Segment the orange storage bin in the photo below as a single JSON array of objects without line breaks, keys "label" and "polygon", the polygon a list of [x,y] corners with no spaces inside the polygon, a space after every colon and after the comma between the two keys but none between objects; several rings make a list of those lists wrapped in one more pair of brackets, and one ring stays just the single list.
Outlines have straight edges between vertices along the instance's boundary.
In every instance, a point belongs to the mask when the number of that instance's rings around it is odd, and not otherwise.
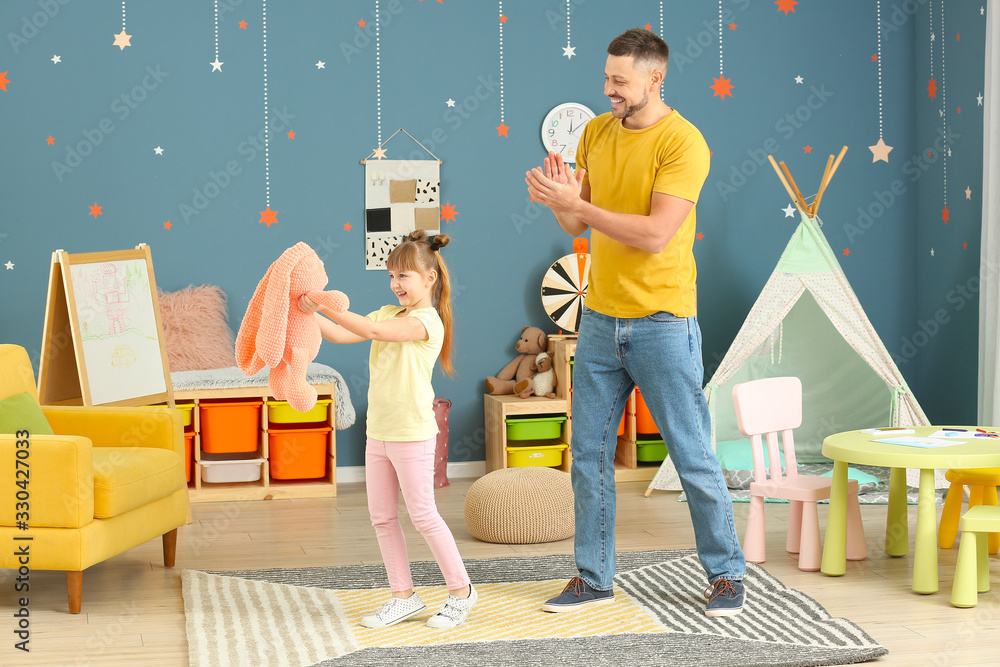
[{"label": "orange storage bin", "polygon": [[213,402],[203,401],[199,403],[201,434],[201,447],[203,451],[211,453],[240,453],[257,451],[261,420],[261,412],[264,401],[261,399],[251,400]]},{"label": "orange storage bin", "polygon": [[186,480],[189,484],[191,480],[193,461],[193,445],[195,434],[194,430],[184,432],[186,449],[185,459]]},{"label": "orange storage bin", "polygon": [[637,433],[649,434],[658,433],[658,429],[649,411],[638,387],[635,388],[636,405],[636,429]]},{"label": "orange storage bin", "polygon": [[295,479],[312,479],[325,477],[327,468],[327,445],[332,426],[318,426],[306,428],[273,428],[268,430],[268,458],[271,477],[278,480]]}]

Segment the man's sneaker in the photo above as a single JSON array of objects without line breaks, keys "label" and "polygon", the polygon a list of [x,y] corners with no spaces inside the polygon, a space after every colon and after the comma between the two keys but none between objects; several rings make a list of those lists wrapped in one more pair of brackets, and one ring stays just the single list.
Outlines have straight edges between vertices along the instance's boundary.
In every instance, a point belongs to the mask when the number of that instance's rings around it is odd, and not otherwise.
[{"label": "man's sneaker", "polygon": [[705,614],[710,617],[732,616],[741,613],[745,597],[745,589],[741,580],[718,579],[705,590],[704,594],[708,601]]},{"label": "man's sneaker", "polygon": [[542,610],[548,612],[565,612],[576,611],[586,607],[614,603],[614,590],[598,590],[593,588],[580,577],[573,577],[560,595],[545,602],[542,606]]},{"label": "man's sneaker", "polygon": [[390,626],[410,618],[426,609],[425,605],[415,592],[409,597],[404,599],[395,597],[391,597],[384,605],[372,614],[364,616],[360,621],[361,625],[370,628],[380,628]]},{"label": "man's sneaker", "polygon": [[469,612],[478,599],[478,593],[470,582],[470,593],[468,597],[462,598],[450,594],[442,608],[425,623],[428,627],[444,629],[453,628],[461,624],[466,618]]}]

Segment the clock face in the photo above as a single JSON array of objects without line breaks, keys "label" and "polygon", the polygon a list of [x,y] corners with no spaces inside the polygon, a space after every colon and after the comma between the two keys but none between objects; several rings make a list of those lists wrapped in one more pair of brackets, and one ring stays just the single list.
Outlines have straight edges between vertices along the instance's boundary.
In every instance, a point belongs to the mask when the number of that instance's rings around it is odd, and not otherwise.
[{"label": "clock face", "polygon": [[542,144],[546,150],[561,154],[566,162],[575,164],[577,148],[583,128],[588,121],[594,117],[594,113],[585,105],[577,103],[564,103],[556,106],[546,115],[542,124],[541,133]]}]

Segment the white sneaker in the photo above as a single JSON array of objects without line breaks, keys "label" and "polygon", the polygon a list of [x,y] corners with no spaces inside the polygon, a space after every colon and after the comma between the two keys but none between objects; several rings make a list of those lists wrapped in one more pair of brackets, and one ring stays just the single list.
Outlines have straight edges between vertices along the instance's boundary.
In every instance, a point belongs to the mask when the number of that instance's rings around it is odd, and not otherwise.
[{"label": "white sneaker", "polygon": [[444,629],[453,628],[461,624],[466,618],[469,612],[478,599],[478,593],[470,582],[470,593],[468,597],[462,598],[449,594],[445,604],[439,611],[426,622],[427,627]]},{"label": "white sneaker", "polygon": [[410,597],[404,598],[391,597],[384,605],[372,614],[364,616],[360,621],[361,625],[370,628],[380,628],[393,625],[410,618],[426,609],[425,605],[415,592]]}]

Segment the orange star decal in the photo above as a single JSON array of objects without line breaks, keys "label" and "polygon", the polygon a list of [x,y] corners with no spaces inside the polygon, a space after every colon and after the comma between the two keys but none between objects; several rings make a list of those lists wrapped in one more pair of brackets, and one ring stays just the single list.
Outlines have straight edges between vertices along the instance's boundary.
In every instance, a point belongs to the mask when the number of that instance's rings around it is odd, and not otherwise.
[{"label": "orange star decal", "polygon": [[956,34],[956,41],[960,41],[960,34]]},{"label": "orange star decal", "polygon": [[803,149],[806,154],[811,153],[812,147],[808,145]]},{"label": "orange star decal", "polygon": [[50,135],[47,139],[47,143],[50,145],[54,144],[54,138]]},{"label": "orange star decal", "polygon": [[652,29],[652,28],[651,24],[647,23],[644,27],[647,31],[651,31]]},{"label": "orange star decal", "polygon": [[942,209],[942,220],[946,223],[946,225],[949,220],[949,216],[950,212],[948,208],[946,207]]},{"label": "orange star decal", "polygon": [[876,62],[877,60],[877,54],[872,54],[871,58],[872,62]]},{"label": "orange star decal", "polygon": [[963,243],[963,249],[967,249],[968,245],[967,243]]},{"label": "orange star decal", "polygon": [[960,114],[961,114],[961,107],[958,107],[957,109],[957,113]]},{"label": "orange star decal", "polygon": [[700,232],[699,231],[696,235],[696,239],[701,240],[704,238],[704,234]]},{"label": "orange star decal", "polygon": [[498,132],[498,136],[508,137],[509,138],[508,134],[509,126],[507,126],[502,122],[500,126],[496,127]]},{"label": "orange star decal", "polygon": [[850,252],[849,248],[845,248],[843,251],[843,255],[846,256],[847,256],[851,253]]},{"label": "orange star decal", "polygon": [[89,214],[94,216],[95,218],[100,215],[102,215],[102,206],[98,206],[96,200],[94,205],[89,207],[91,209]]},{"label": "orange star decal", "polygon": [[932,77],[929,81],[927,88],[929,98],[936,98],[937,87],[936,80]]},{"label": "orange star decal", "polygon": [[774,4],[778,5],[777,12],[784,12],[786,16],[790,13],[795,13],[794,5],[800,4],[795,0],[776,0]]},{"label": "orange star decal", "polygon": [[350,223],[349,222],[344,224],[344,229],[349,232],[352,227]]},{"label": "orange star decal", "polygon": [[506,16],[501,14],[499,18],[499,19],[501,23],[505,23],[507,22],[507,18]]},{"label": "orange star decal", "polygon": [[295,134],[294,131],[289,131],[287,134],[290,139],[294,139],[295,138]]},{"label": "orange star decal", "polygon": [[736,30],[737,26],[738,25],[734,22],[732,23],[730,23],[728,27],[729,27],[730,30]]},{"label": "orange star decal", "polygon": [[440,219],[446,221],[446,223],[455,221],[455,217],[459,213],[455,210],[455,206],[451,205],[450,206],[450,202],[445,202],[447,203],[440,208]]},{"label": "orange star decal", "polygon": [[731,97],[733,97],[731,91],[734,87],[731,83],[731,78],[727,79],[720,76],[719,78],[713,78],[714,83],[711,87],[715,92],[712,96],[718,96],[723,99],[724,99],[727,94]]},{"label": "orange star decal", "polygon": [[261,217],[259,223],[263,223],[269,228],[273,224],[278,223],[276,216],[276,211],[271,210],[268,204],[265,211],[260,211]]},{"label": "orange star decal", "polygon": [[169,230],[171,229],[172,225],[172,224],[169,220],[164,223],[164,229]]},{"label": "orange star decal", "polygon": [[363,20],[361,20],[357,22],[359,26],[359,27],[364,28],[366,24],[367,23]]},{"label": "orange star decal", "polygon": [[2,72],[0,75],[0,90],[7,90],[6,86],[9,82],[6,76],[9,72]]},{"label": "orange star decal", "polygon": [[240,28],[245,30],[246,29],[248,24],[247,23],[244,19],[239,22],[239,26]]}]

